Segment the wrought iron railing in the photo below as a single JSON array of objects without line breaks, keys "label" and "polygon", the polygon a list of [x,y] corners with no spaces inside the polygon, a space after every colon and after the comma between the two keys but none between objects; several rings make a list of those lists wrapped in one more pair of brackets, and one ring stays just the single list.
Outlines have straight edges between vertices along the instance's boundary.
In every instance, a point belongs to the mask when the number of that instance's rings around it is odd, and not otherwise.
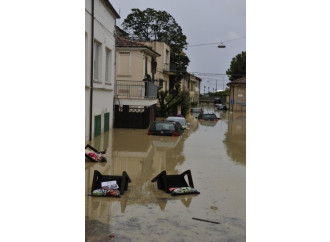
[{"label": "wrought iron railing", "polygon": [[154,83],[150,82],[138,81],[129,81],[117,80],[116,83],[116,91],[115,95],[120,98],[139,98],[143,99],[148,98],[157,98],[157,87]]}]

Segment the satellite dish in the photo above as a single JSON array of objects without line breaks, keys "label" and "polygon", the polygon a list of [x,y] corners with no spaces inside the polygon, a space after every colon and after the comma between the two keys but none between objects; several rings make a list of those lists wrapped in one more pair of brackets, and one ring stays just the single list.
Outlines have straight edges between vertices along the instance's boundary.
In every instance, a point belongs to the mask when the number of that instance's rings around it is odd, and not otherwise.
[{"label": "satellite dish", "polygon": [[226,46],[222,43],[218,45],[218,48],[225,48]]}]

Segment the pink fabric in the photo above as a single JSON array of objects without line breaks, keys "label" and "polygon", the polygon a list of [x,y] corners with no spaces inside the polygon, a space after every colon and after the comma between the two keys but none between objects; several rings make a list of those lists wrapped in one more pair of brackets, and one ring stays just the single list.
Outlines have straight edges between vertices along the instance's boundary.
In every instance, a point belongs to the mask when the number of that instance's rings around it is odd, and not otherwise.
[{"label": "pink fabric", "polygon": [[99,160],[99,158],[96,153],[92,152],[88,153],[89,156],[96,160]]}]

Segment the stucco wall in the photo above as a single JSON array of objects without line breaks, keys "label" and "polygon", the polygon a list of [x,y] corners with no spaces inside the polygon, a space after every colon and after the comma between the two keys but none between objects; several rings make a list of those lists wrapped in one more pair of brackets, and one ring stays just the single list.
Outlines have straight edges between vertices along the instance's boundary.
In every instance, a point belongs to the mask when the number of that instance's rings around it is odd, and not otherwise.
[{"label": "stucco wall", "polygon": [[[154,77],[155,79],[156,80],[163,79],[164,81],[162,90],[169,90],[169,84],[170,76],[164,73],[164,65],[165,63],[168,64],[170,63],[170,55],[171,49],[166,43],[162,42],[155,41],[153,42],[144,42],[142,43],[150,47],[155,51],[161,55],[161,56],[156,58],[157,64],[156,72]],[[168,51],[168,55],[166,55],[166,51]]]},{"label": "stucco wall", "polygon": [[[100,43],[101,63],[100,75],[97,81],[93,81],[93,122],[96,115],[102,115],[101,120],[102,120],[101,131],[102,133],[104,127],[103,122],[105,109],[110,113],[110,128],[113,128],[113,107],[115,71],[115,41],[114,37],[115,21],[115,17],[105,5],[99,0],[94,0],[94,14],[95,18],[94,23],[94,39]],[[93,40],[91,38],[91,25],[92,21],[91,14],[91,0],[85,0],[85,139],[88,140],[89,136],[90,103],[91,61],[91,45]],[[109,66],[106,67],[106,48],[111,51],[111,60]],[[110,71],[110,82],[106,84],[105,79],[106,68]],[[94,132],[94,125],[93,123],[92,130]],[[94,136],[93,132],[92,136]]]},{"label": "stucco wall", "polygon": [[[232,85],[230,89],[230,110],[233,111],[246,111],[246,85],[240,84],[236,84],[238,85]],[[233,105],[232,103],[232,99],[234,103]]]}]

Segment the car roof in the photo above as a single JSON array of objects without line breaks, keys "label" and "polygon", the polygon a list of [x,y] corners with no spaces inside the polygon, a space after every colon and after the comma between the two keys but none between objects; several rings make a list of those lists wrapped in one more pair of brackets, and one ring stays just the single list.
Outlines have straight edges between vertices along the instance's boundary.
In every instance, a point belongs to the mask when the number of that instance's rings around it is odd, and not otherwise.
[{"label": "car roof", "polygon": [[155,121],[152,123],[175,123],[175,121],[168,121],[164,120],[166,121]]},{"label": "car roof", "polygon": [[166,118],[168,119],[186,119],[183,117],[170,116],[168,117]]}]

